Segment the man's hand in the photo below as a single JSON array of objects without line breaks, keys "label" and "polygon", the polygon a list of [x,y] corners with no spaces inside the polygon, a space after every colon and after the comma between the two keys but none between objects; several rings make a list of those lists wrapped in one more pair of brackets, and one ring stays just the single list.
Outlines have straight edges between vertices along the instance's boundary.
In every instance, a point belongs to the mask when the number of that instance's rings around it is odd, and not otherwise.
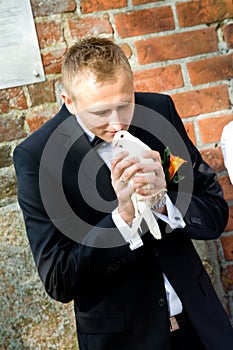
[{"label": "man's hand", "polygon": [[[137,173],[142,170],[142,165],[140,165],[140,158],[131,157],[133,158],[128,157],[129,153],[127,152],[120,152],[114,159],[111,164],[111,173],[112,185],[118,199],[118,209],[119,213],[125,222],[129,225],[131,224],[134,218],[135,214],[134,207],[131,198],[132,193],[135,191],[134,184],[129,182],[132,177]],[[137,185],[138,190],[140,187],[140,181]]]},{"label": "man's hand", "polygon": [[153,236],[157,239],[161,239],[161,233],[156,219],[151,209],[165,212],[165,203],[166,181],[159,153],[150,149],[148,146],[139,139],[135,137],[125,130],[121,130],[114,135],[113,143],[114,155],[115,159],[112,163],[112,183],[119,202],[119,212],[121,216],[126,223],[131,224],[134,218],[138,218],[136,226],[139,228],[143,217]]},{"label": "man's hand", "polygon": [[[139,194],[143,196],[142,200],[146,200],[162,190],[166,188],[166,184],[165,175],[163,169],[159,152],[150,150],[144,152],[141,158],[141,169],[142,167],[141,176],[139,172],[133,179],[134,183],[134,190]],[[146,162],[146,159],[150,159],[154,161],[151,162]],[[145,163],[143,163],[143,159],[145,159]]]}]

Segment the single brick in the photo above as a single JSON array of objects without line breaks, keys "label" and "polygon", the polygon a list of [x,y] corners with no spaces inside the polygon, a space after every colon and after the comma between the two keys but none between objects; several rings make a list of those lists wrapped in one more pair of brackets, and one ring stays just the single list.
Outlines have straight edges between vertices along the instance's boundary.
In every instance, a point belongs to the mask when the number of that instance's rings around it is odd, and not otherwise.
[{"label": "single brick", "polygon": [[99,11],[103,11],[111,9],[116,9],[121,8],[127,6],[127,0],[110,0],[112,1],[106,0],[81,0],[81,10],[83,14],[95,12]]},{"label": "single brick", "polygon": [[180,27],[187,27],[196,25],[201,24],[213,23],[222,20],[226,18],[231,18],[233,15],[233,11],[232,0],[195,0],[191,1],[188,1],[176,4],[176,9],[178,17]]},{"label": "single brick", "polygon": [[233,48],[233,23],[227,25],[226,24],[223,28],[224,37],[227,44],[228,49],[229,48]]},{"label": "single brick", "polygon": [[101,19],[99,16],[97,21],[96,17],[90,17],[70,19],[69,18],[68,23],[71,35],[74,39],[76,37],[81,38],[87,36],[87,34],[91,36],[98,36],[104,34],[112,34],[113,32],[108,16],[104,15]]},{"label": "single brick", "polygon": [[47,19],[49,20],[48,21],[35,23],[38,37],[39,43],[40,48],[43,49],[52,45],[58,44],[59,43],[64,42],[64,39],[60,20],[59,22],[52,20]]},{"label": "single brick", "polygon": [[62,61],[64,57],[66,50],[66,48],[58,48],[56,49],[50,50],[50,52],[42,54],[42,60],[44,65],[45,73],[48,74],[53,74],[60,73],[61,71]]},{"label": "single brick", "polygon": [[26,136],[26,133],[24,129],[24,118],[23,116],[19,117],[12,116],[12,117],[7,116],[6,118],[2,117],[0,120],[0,142],[3,141],[8,141],[17,139],[22,138]]},{"label": "single brick", "polygon": [[164,61],[168,60],[175,59],[197,55],[205,53],[214,52],[218,50],[217,34],[216,33],[215,28],[204,28],[206,29],[197,30],[170,35],[161,36],[144,40],[137,41],[136,44],[138,59],[140,64],[145,64],[153,62]]},{"label": "single brick", "polygon": [[225,230],[226,232],[233,231],[233,207],[231,204],[229,207],[229,217],[227,226]]},{"label": "single brick", "polygon": [[45,16],[51,15],[53,14],[71,12],[75,10],[76,8],[76,1],[74,0],[65,0],[67,1],[61,0],[55,0],[57,1],[52,0],[42,1],[34,0],[29,1],[31,2],[32,10],[34,17]]},{"label": "single brick", "polygon": [[224,253],[225,259],[229,261],[232,260],[233,260],[233,235],[231,235],[229,236],[221,237],[221,241]]},{"label": "single brick", "polygon": [[194,126],[193,122],[184,122],[184,126],[189,137],[193,143],[193,144],[197,144],[196,143],[195,133]]},{"label": "single brick", "polygon": [[216,173],[223,171],[224,171],[225,167],[224,166],[223,156],[222,154],[221,147],[214,147],[216,148],[202,149],[200,152],[205,162],[209,164],[213,169]]},{"label": "single brick", "polygon": [[197,85],[221,80],[225,80],[233,78],[233,54],[227,54],[229,55],[224,55],[216,57],[208,58],[188,63],[187,65],[192,85]]},{"label": "single brick", "polygon": [[196,116],[200,114],[209,113],[216,111],[230,108],[230,104],[227,84],[218,86],[190,91],[181,93],[173,94],[172,97],[175,103],[180,116],[183,118],[187,117]]},{"label": "single brick", "polygon": [[17,88],[12,88],[0,90],[0,113],[7,113],[11,110],[14,109],[18,109],[20,110],[28,108],[27,104],[23,89],[20,87],[15,87]]},{"label": "single brick", "polygon": [[140,71],[136,71],[134,74],[134,82],[135,90],[143,92],[144,91],[153,92],[157,92],[170,90],[184,86],[183,79],[180,65],[172,65],[169,66]]},{"label": "single brick", "polygon": [[200,130],[201,137],[203,144],[217,142],[219,142],[221,137],[222,131],[224,126],[233,120],[233,114],[229,114],[231,115],[222,115],[218,117],[212,117],[204,119],[198,121],[198,125]]},{"label": "single brick", "polygon": [[9,110],[9,100],[7,94],[7,90],[0,90],[0,113],[7,113]]},{"label": "single brick", "polygon": [[53,117],[58,111],[58,107],[55,105],[53,106],[40,108],[36,108],[34,111],[27,115],[26,121],[29,126],[30,130],[30,132],[34,132],[36,130],[41,126],[47,121]]},{"label": "single brick", "polygon": [[228,201],[233,201],[233,186],[230,181],[229,177],[226,175],[224,176],[219,177],[219,182],[223,190],[224,196],[224,198]]},{"label": "single brick", "polygon": [[231,265],[224,267],[222,270],[222,277],[223,287],[225,291],[229,291],[233,290],[233,265]]},{"label": "single brick", "polygon": [[115,21],[116,29],[119,35],[123,38],[146,34],[174,29],[175,27],[172,9],[168,6],[164,7],[154,8],[116,14],[114,17]]},{"label": "single brick", "polygon": [[2,167],[6,167],[12,164],[11,147],[10,145],[4,144],[0,144],[0,168]]},{"label": "single brick", "polygon": [[162,0],[133,0],[133,5],[138,5],[148,3],[154,2],[158,2]]},{"label": "single brick", "polygon": [[49,80],[51,81],[46,81],[41,83],[33,84],[28,87],[29,92],[31,100],[32,106],[40,105],[41,104],[46,103],[55,102],[55,96],[54,89],[53,80]]},{"label": "single brick", "polygon": [[13,165],[10,166],[5,168],[0,168],[0,179],[1,177],[0,186],[0,200],[6,203],[12,197],[16,195],[17,193],[16,178],[15,171]]}]

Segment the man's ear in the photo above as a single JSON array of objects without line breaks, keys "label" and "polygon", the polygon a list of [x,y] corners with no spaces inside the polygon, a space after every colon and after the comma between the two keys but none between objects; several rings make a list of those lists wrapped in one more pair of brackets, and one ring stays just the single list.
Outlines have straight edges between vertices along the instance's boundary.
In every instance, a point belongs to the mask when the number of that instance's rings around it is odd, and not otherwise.
[{"label": "man's ear", "polygon": [[67,108],[70,113],[75,115],[76,113],[77,115],[77,112],[75,104],[69,96],[65,93],[65,92],[61,94],[63,101],[65,104]]}]

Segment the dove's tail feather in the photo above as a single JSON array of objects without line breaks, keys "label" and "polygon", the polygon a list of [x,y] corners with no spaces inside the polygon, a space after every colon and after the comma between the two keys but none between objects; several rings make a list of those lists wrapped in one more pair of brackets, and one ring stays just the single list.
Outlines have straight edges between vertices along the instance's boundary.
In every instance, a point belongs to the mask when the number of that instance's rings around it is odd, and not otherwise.
[{"label": "dove's tail feather", "polygon": [[137,194],[133,193],[131,197],[134,206],[135,212],[135,218],[137,218],[137,223],[135,223],[135,228],[140,228],[141,232],[141,222],[143,217],[151,233],[156,239],[160,239],[162,238],[159,226],[155,217],[151,210],[150,205],[151,204],[145,201],[140,201],[139,197]]},{"label": "dove's tail feather", "polygon": [[156,239],[160,239],[162,238],[160,229],[156,219],[153,214],[151,210],[147,207],[142,213],[142,215],[147,224],[148,227],[151,233]]},{"label": "dove's tail feather", "polygon": [[141,223],[142,221],[142,216],[139,211],[138,205],[137,198],[135,194],[134,193],[131,197],[135,211],[135,217],[137,220],[137,224],[136,222],[134,226],[137,231],[139,228],[142,233]]}]

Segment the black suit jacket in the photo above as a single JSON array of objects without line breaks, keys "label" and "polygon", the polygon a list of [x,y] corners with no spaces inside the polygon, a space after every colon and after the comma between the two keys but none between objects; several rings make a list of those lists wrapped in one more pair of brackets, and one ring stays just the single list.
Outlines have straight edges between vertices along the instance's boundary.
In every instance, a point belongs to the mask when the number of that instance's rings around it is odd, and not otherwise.
[{"label": "black suit jacket", "polygon": [[224,230],[228,216],[228,208],[215,174],[204,161],[188,137],[171,99],[167,95],[157,94],[135,93],[136,107],[130,132],[162,154],[167,144],[173,152],[189,161],[180,169],[185,178],[179,185],[168,183],[168,194],[183,214],[186,224],[185,228],[171,231],[163,222],[159,222],[163,237],[160,241],[155,240],[149,232],[144,231],[142,237],[144,245],[132,252],[113,223],[111,212],[117,205],[115,194],[111,185],[110,172],[97,153],[91,147],[85,135],[64,105],[58,114],[20,144],[14,151],[14,161],[18,182],[18,198],[24,216],[28,237],[38,271],[47,292],[53,298],[62,302],[74,301],[80,350],[162,350],[170,350],[168,311],[162,272],[165,273],[181,300],[194,326],[207,349],[212,350],[223,350],[233,348],[233,333],[228,319],[214,291],[209,278],[193,246],[191,239],[215,240]]}]

